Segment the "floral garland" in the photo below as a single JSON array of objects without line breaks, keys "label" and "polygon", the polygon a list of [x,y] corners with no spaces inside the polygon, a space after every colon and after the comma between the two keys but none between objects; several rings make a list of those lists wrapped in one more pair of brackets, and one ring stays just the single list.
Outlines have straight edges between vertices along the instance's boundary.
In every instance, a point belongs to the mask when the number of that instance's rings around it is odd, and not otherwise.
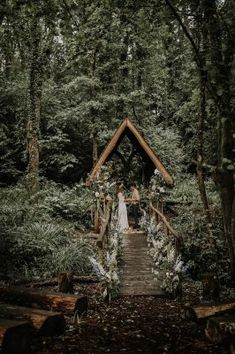
[{"label": "floral garland", "polygon": [[116,228],[116,216],[114,211],[111,217],[109,234],[108,236],[108,240],[105,251],[104,263],[103,265],[94,258],[90,257],[90,260],[97,275],[105,284],[105,289],[103,292],[103,298],[108,299],[109,302],[118,294],[120,282],[118,272],[118,258],[121,251],[121,244],[120,235]]},{"label": "floral garland", "polygon": [[[104,250],[104,264],[102,264],[95,259],[91,257],[90,260],[93,266],[94,270],[102,282],[103,281],[105,284],[105,289],[103,293],[103,297],[109,301],[118,294],[119,286],[120,282],[118,274],[118,258],[121,251],[121,244],[120,235],[117,229],[117,217],[116,206],[114,202],[112,202],[112,207],[110,219],[109,224],[109,230],[107,239],[107,243]],[[111,201],[115,200],[114,199],[116,182],[110,182],[110,175],[109,166],[104,166],[101,172],[99,177],[92,187],[94,192],[94,196],[98,205],[101,199],[105,199]]]},{"label": "floral garland", "polygon": [[[147,239],[150,250],[148,251],[153,259],[154,266],[152,270],[156,277],[159,277],[161,284],[161,288],[169,295],[177,296],[181,291],[181,275],[186,274],[188,270],[188,266],[184,264],[181,258],[181,255],[177,255],[175,246],[172,240],[164,234],[162,222],[156,224],[155,218],[152,218],[145,212],[141,219],[140,224],[143,229],[147,232]],[[162,200],[163,195],[167,193],[163,186],[164,182],[159,172],[155,169],[155,173],[150,182],[148,196],[150,200]]]}]

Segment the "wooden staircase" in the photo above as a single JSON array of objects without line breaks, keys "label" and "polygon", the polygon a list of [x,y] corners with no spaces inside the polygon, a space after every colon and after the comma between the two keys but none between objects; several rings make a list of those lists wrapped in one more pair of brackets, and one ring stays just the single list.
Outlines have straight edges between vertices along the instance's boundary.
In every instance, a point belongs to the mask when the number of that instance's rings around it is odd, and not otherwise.
[{"label": "wooden staircase", "polygon": [[120,295],[123,296],[163,296],[163,292],[160,287],[159,283],[152,272],[153,265],[153,261],[151,257],[148,252],[149,250],[145,233],[133,233],[123,234],[122,236],[123,254],[122,258],[123,264],[120,273],[120,282],[121,280]]}]

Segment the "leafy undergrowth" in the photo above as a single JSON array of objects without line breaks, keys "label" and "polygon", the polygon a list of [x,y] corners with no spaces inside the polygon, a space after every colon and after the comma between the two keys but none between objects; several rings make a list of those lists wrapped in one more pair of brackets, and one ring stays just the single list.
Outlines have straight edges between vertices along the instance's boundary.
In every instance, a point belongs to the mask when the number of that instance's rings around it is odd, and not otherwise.
[{"label": "leafy undergrowth", "polygon": [[116,299],[110,304],[105,304],[99,295],[99,285],[91,285],[78,288],[79,293],[87,294],[89,297],[89,307],[88,316],[82,320],[78,327],[73,326],[71,318],[68,318],[68,323],[65,335],[55,338],[47,338],[39,339],[32,350],[36,354],[63,354],[68,353],[79,354],[124,353],[133,354],[138,352],[142,353],[165,354],[163,353],[182,354],[199,354],[210,353],[217,354],[229,353],[229,349],[226,344],[220,345],[215,345],[208,342],[205,337],[204,332],[204,324],[200,324],[186,320],[181,319],[182,303],[175,301],[151,297],[124,297]]},{"label": "leafy undergrowth", "polygon": [[0,188],[0,197],[1,201],[0,208],[0,277],[3,275],[11,279],[19,278],[36,279],[45,279],[51,276],[56,276],[59,272],[73,270],[78,274],[89,274],[91,270],[90,263],[88,257],[94,254],[94,248],[84,234],[88,226],[91,222],[90,217],[90,209],[94,198],[93,193],[82,185],[77,185],[72,188],[65,187],[48,181],[44,181],[39,192],[30,198],[24,185],[20,184],[10,188]]}]

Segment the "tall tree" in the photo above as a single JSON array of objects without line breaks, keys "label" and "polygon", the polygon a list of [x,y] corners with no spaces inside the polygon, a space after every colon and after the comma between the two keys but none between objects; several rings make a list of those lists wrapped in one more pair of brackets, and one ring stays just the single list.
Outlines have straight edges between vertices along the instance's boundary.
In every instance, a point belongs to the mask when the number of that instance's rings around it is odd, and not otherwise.
[{"label": "tall tree", "polygon": [[234,220],[233,212],[234,208],[234,165],[233,161],[234,155],[234,139],[233,135],[234,129],[233,111],[231,103],[232,95],[231,86],[233,74],[232,70],[234,62],[235,38],[235,6],[234,1],[230,0],[221,4],[216,1],[204,0],[199,1],[197,6],[201,6],[205,25],[201,29],[207,32],[206,46],[204,46],[206,62],[204,64],[204,57],[202,57],[200,51],[195,42],[193,36],[175,6],[170,0],[166,0],[166,3],[181,26],[184,32],[191,44],[194,52],[199,74],[214,102],[217,110],[217,132],[218,136],[217,140],[218,148],[216,171],[217,183],[220,191],[225,239],[226,237],[231,265],[231,272],[234,283],[235,281],[235,255],[234,242],[235,238],[233,226]]}]

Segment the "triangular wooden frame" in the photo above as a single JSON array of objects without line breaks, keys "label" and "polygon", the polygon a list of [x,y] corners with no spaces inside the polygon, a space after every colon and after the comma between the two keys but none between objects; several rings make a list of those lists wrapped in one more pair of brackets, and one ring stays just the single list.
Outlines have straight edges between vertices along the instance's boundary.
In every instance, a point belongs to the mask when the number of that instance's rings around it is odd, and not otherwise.
[{"label": "triangular wooden frame", "polygon": [[105,148],[97,161],[94,166],[88,180],[88,184],[95,180],[98,176],[98,174],[102,166],[107,160],[110,155],[116,146],[121,136],[128,127],[139,143],[142,148],[149,157],[168,185],[174,185],[173,179],[167,171],[155,153],[143,138],[129,118],[125,118],[121,125],[119,127],[110,141]]}]

